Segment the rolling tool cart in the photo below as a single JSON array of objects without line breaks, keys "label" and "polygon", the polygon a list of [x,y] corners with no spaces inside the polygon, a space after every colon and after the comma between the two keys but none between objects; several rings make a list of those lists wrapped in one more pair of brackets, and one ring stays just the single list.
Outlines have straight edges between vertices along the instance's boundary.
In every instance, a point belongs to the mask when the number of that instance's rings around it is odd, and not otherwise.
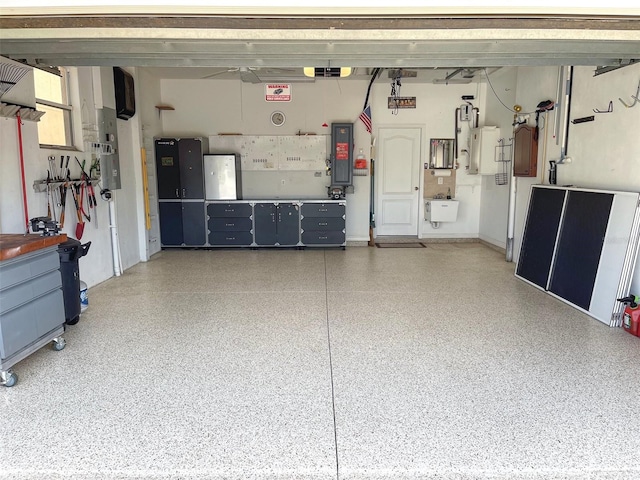
[{"label": "rolling tool cart", "polygon": [[0,234],[0,384],[10,388],[17,383],[17,375],[10,369],[17,363],[50,342],[53,342],[53,349],[59,351],[65,347],[65,341],[63,337],[65,321],[59,256],[56,250],[58,244],[66,240],[66,235],[55,235],[49,236],[14,234]]}]

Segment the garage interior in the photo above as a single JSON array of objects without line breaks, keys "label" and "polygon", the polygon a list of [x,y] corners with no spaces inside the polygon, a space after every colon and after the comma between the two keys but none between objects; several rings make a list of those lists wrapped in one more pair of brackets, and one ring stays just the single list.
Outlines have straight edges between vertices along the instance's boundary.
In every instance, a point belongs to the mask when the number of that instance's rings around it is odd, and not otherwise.
[{"label": "garage interior", "polygon": [[[116,121],[121,183],[110,200],[101,197],[81,239],[92,247],[80,261],[80,276],[89,285],[89,305],[78,324],[65,328],[66,349],[57,353],[43,347],[15,365],[20,383],[0,391],[7,420],[0,429],[1,478],[419,479],[467,479],[630,479],[640,477],[640,424],[637,413],[639,339],[514,276],[522,246],[532,184],[549,186],[550,161],[557,161],[557,184],[608,192],[640,192],[637,90],[640,86],[638,11],[620,9],[589,14],[524,12],[518,15],[475,10],[432,13],[427,9],[345,9],[342,15],[315,9],[224,9],[188,7],[178,15],[169,8],[117,7],[105,14],[99,7],[40,11],[12,6],[0,15],[0,53],[4,64],[68,67],[74,112],[75,155],[89,162],[97,155],[87,146],[99,142],[98,111],[116,107],[112,67],[120,67],[134,78],[136,113]],[[156,173],[155,138],[206,138],[211,149],[223,136],[324,136],[330,146],[331,123],[353,124],[353,159],[362,149],[371,168],[353,180],[345,195],[345,248],[163,248]],[[47,158],[68,152],[40,145],[36,121],[23,121],[19,140],[14,117],[1,119],[0,234],[24,233],[19,158],[23,154],[30,217],[47,214],[47,197],[31,186],[47,176]],[[469,149],[474,119],[458,124],[460,107],[476,109],[478,126],[497,126],[506,145],[521,125],[540,128],[537,162],[531,176],[514,178],[512,161],[501,162],[490,175],[473,174]],[[328,174],[315,165],[307,170],[243,171],[243,192],[245,200],[327,200]],[[444,182],[460,205],[456,221],[434,226],[425,212],[432,169],[427,166],[431,139],[457,137],[460,151]],[[415,187],[410,202],[408,226],[385,214],[383,174],[395,161],[401,166],[394,172]],[[31,71],[1,98],[2,102],[36,108]],[[416,164],[405,164],[391,155],[395,135],[417,139]],[[304,67],[351,67],[349,77],[306,77]],[[268,84],[288,84],[292,99],[278,104],[264,100]],[[571,109],[560,103],[569,66],[572,77]],[[640,269],[634,256],[628,290],[640,292]],[[369,133],[358,115],[370,104],[373,130]],[[408,108],[392,108],[393,89],[399,97],[413,99]],[[407,244],[417,248],[377,248],[375,244]],[[60,231],[76,238],[75,220]],[[287,118],[281,126],[272,123],[275,111]],[[550,111],[537,109],[547,99],[557,105]]]}]

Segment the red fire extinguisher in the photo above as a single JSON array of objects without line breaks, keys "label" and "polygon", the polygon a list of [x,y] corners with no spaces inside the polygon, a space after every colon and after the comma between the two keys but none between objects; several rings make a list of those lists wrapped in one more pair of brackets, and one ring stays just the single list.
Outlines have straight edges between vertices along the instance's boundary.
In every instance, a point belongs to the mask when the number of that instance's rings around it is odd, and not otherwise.
[{"label": "red fire extinguisher", "polygon": [[625,330],[633,335],[640,337],[640,297],[632,295],[617,300],[625,304],[625,309],[623,315],[623,327]]}]

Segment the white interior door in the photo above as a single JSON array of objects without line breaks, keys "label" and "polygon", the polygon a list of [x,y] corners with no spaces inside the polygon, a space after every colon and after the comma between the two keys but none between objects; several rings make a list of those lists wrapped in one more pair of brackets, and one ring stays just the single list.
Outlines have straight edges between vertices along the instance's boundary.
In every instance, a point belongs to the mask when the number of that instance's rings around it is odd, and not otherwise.
[{"label": "white interior door", "polygon": [[422,133],[420,128],[380,128],[378,136],[379,145],[376,166],[376,210],[375,215],[377,236],[394,235],[404,235],[417,236],[418,230],[420,163]]}]

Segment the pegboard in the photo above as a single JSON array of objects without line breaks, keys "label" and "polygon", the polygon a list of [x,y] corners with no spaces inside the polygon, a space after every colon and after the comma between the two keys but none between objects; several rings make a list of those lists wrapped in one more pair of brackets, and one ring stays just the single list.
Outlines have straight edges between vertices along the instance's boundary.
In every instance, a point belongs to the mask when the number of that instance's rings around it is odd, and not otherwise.
[{"label": "pegboard", "polygon": [[278,170],[297,171],[323,171],[326,165],[327,151],[327,138],[323,135],[268,136],[219,135],[209,137],[210,153],[240,153],[242,161],[242,169],[249,171],[274,171]]}]

